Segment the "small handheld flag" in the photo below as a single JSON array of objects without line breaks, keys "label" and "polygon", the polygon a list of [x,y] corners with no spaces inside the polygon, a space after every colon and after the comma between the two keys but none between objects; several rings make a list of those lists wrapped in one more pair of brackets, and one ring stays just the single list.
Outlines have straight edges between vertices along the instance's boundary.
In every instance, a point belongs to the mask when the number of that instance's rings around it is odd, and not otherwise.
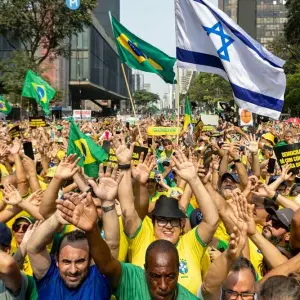
[{"label": "small handheld flag", "polygon": [[42,107],[47,116],[50,112],[49,109],[49,105],[50,101],[54,98],[56,92],[55,91],[48,83],[35,73],[33,71],[29,70],[28,69],[24,82],[22,92],[22,96],[30,98],[34,98],[38,104]]},{"label": "small handheld flag", "polygon": [[251,112],[273,118],[278,119],[283,108],[286,83],[286,77],[284,73],[283,66],[285,62],[271,53],[251,37],[227,15],[207,0],[175,0],[177,53],[178,67],[203,72],[207,72],[217,74],[223,77],[230,82],[233,91],[234,99],[238,106]]},{"label": "small handheld flag", "polygon": [[189,131],[193,132],[192,117],[192,112],[190,102],[188,98],[189,97],[186,97],[185,102],[185,107],[184,124],[184,129],[185,131],[188,127],[189,129]]},{"label": "small handheld flag", "polygon": [[119,55],[121,63],[126,63],[132,68],[147,72],[154,73],[158,75],[167,83],[171,84],[175,83],[175,74],[173,70],[176,59],[169,56],[160,50],[153,46],[136,36],[132,33],[114,18],[110,12],[110,15],[113,32],[118,50]]},{"label": "small handheld flag", "polygon": [[11,112],[12,108],[9,103],[5,100],[3,96],[0,95],[0,112],[5,113],[3,114],[7,115]]}]

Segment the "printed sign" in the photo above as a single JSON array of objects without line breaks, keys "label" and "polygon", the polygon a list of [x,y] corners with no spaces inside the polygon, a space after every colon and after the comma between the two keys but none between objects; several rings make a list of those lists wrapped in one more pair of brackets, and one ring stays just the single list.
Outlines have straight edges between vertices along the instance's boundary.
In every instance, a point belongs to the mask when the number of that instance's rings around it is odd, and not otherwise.
[{"label": "printed sign", "polygon": [[244,109],[239,109],[240,126],[252,126],[253,124],[253,117],[252,113]]},{"label": "printed sign", "polygon": [[148,135],[151,136],[160,136],[165,135],[174,136],[179,134],[180,132],[180,128],[178,127],[149,127],[148,130]]},{"label": "printed sign", "polygon": [[31,128],[41,127],[45,127],[46,126],[45,117],[43,116],[39,116],[41,117],[29,117],[30,125]]},{"label": "printed sign", "polygon": [[86,120],[91,119],[91,110],[73,110],[73,118],[76,120]]},{"label": "printed sign", "polygon": [[[104,162],[103,163],[104,166],[107,166],[110,161],[111,164],[112,169],[114,167],[118,164],[118,161],[114,151],[111,146],[110,142],[108,141],[104,141],[102,147],[109,155],[108,160]],[[133,153],[132,158],[133,161],[135,166],[138,165],[141,153],[144,152],[144,157],[146,156],[148,152],[148,148],[137,146],[135,146],[134,149]]]},{"label": "printed sign", "polygon": [[8,133],[9,133],[12,139],[16,138],[20,138],[20,130],[19,125],[17,125],[10,129]]},{"label": "printed sign", "polygon": [[293,144],[284,146],[275,147],[273,148],[278,162],[281,167],[287,164],[291,164],[291,171],[298,173],[300,169],[300,143],[295,143],[297,144]]},{"label": "printed sign", "polygon": [[77,10],[80,6],[80,0],[66,0],[66,4],[69,9],[73,10]]}]

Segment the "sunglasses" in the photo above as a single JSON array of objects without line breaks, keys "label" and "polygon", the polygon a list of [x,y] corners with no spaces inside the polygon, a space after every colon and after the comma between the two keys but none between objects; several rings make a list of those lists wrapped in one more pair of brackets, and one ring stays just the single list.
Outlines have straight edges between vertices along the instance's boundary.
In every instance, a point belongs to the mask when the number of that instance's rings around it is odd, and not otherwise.
[{"label": "sunglasses", "polygon": [[172,219],[160,218],[156,218],[157,224],[160,227],[165,227],[169,222],[172,227],[180,227],[181,221],[180,219]]},{"label": "sunglasses", "polygon": [[279,220],[269,215],[267,218],[267,222],[270,221],[272,221],[272,227],[276,229],[282,228],[286,228],[286,226]]},{"label": "sunglasses", "polygon": [[14,232],[19,232],[20,230],[21,228],[23,233],[24,232],[25,233],[29,227],[31,225],[27,224],[13,224],[12,229]]}]

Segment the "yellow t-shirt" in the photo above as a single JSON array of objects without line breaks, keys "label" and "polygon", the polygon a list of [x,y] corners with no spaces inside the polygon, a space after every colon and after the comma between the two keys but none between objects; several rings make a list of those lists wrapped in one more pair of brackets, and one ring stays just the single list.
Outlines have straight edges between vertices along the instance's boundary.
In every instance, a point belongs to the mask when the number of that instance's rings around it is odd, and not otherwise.
[{"label": "yellow t-shirt", "polygon": [[3,178],[9,175],[9,173],[6,167],[4,166],[6,165],[0,164],[0,170],[2,179]]},{"label": "yellow t-shirt", "polygon": [[[195,295],[202,281],[202,268],[203,270],[202,261],[203,257],[206,250],[206,246],[198,235],[197,227],[180,237],[176,247],[178,251],[180,264],[179,269],[179,277],[178,282]],[[151,243],[156,240],[154,233],[154,230],[152,222],[150,218],[146,217],[137,231],[133,238],[127,238],[131,253],[131,259],[130,263],[132,263],[143,268],[144,267],[146,250]]]},{"label": "yellow t-shirt", "polygon": [[118,221],[119,219],[120,235],[119,252],[118,256],[118,260],[121,262],[126,262],[127,258],[128,250],[128,243],[127,238],[124,232],[124,228],[123,223],[122,216],[119,216]]},{"label": "yellow t-shirt", "polygon": [[[250,239],[248,239],[249,243],[250,259],[250,260],[253,265],[255,270],[258,275],[258,280],[259,280],[263,277],[260,270],[260,266],[262,262],[263,258],[263,256],[259,249],[256,246]],[[259,233],[263,233],[262,232],[263,227],[260,225],[256,225],[256,228]]]},{"label": "yellow t-shirt", "polygon": [[214,236],[216,239],[227,242],[229,241],[230,237],[227,232],[224,224],[221,220],[219,220],[219,224],[215,233]]}]

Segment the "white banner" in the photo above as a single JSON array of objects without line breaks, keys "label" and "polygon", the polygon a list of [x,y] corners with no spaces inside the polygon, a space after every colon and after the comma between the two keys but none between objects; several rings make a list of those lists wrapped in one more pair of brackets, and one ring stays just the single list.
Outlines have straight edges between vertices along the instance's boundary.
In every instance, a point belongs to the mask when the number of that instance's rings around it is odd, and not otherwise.
[{"label": "white banner", "polygon": [[73,110],[73,118],[76,120],[86,120],[91,119],[91,110]]}]

